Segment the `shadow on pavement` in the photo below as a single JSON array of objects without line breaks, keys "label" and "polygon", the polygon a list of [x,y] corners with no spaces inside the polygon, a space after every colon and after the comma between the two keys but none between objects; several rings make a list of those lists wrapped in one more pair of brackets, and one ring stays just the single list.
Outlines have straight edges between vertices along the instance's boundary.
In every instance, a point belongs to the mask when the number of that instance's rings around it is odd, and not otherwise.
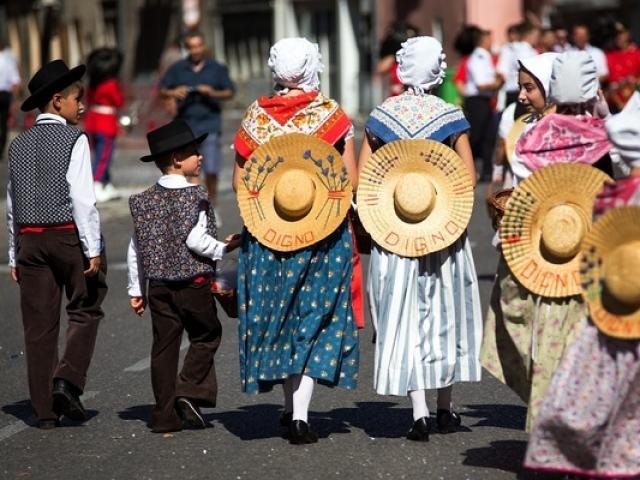
[{"label": "shadow on pavement", "polygon": [[282,406],[274,404],[259,404],[257,405],[244,406],[238,409],[204,415],[205,419],[210,422],[215,420],[221,423],[229,432],[243,440],[252,440],[274,438],[281,438],[286,430],[278,424]]},{"label": "shadow on pavement", "polygon": [[466,450],[463,454],[466,458],[461,462],[465,465],[494,469],[517,473],[521,472],[527,445],[527,442],[516,440],[507,440],[503,441],[495,441],[490,443],[490,446]]},{"label": "shadow on pavement", "polygon": [[463,453],[466,458],[461,462],[465,465],[499,470],[516,473],[519,480],[561,480],[567,478],[562,475],[533,472],[524,469],[523,464],[526,452],[527,441],[507,440],[505,441],[497,441],[491,442],[490,446],[481,448],[470,449]]},{"label": "shadow on pavement", "polygon": [[[38,420],[32,408],[29,399],[23,400],[2,406],[2,410],[5,414],[14,416],[16,418],[22,421],[29,426],[36,426]],[[61,423],[61,427],[76,427],[85,426],[86,421],[81,423],[69,420],[63,417]],[[87,422],[97,416],[99,412],[96,410],[88,410],[86,412],[88,416]]]},{"label": "shadow on pavement", "polygon": [[143,405],[138,405],[129,407],[122,411],[118,412],[119,419],[130,421],[139,421],[145,423],[146,426],[149,427],[149,422],[151,418],[151,414],[154,407],[154,404],[147,404]]},{"label": "shadow on pavement", "polygon": [[465,410],[462,415],[477,419],[477,422],[469,427],[493,427],[518,430],[524,430],[526,418],[527,410],[526,406],[502,404],[472,404],[466,406]]},{"label": "shadow on pavement", "polygon": [[[370,438],[404,438],[412,423],[412,410],[408,408],[395,408],[397,404],[392,402],[357,402],[356,407],[335,409],[328,412],[310,412],[309,417],[310,422],[320,438],[326,438],[333,434],[350,433],[352,428],[363,430]],[[229,432],[243,440],[251,440],[273,438],[282,438],[287,430],[279,425],[279,418],[282,411],[282,406],[273,404],[260,404],[242,407],[231,411],[203,415],[209,421],[216,420],[222,424]],[[458,431],[459,433],[472,431],[463,425]],[[435,417],[431,422],[435,425]]]},{"label": "shadow on pavement", "polygon": [[2,406],[2,411],[6,414],[11,415],[29,425],[35,425],[37,420],[33,411],[29,400],[25,399],[14,403]]}]

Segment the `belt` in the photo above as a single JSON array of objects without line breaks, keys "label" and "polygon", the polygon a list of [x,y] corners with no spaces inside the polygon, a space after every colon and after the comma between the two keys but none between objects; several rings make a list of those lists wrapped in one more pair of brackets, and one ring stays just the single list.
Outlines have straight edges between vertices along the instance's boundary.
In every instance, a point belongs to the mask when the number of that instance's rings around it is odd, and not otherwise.
[{"label": "belt", "polygon": [[59,225],[43,226],[26,226],[18,228],[20,234],[32,233],[41,234],[48,231],[73,230],[76,228],[76,224],[72,222],[72,223],[63,224]]},{"label": "belt", "polygon": [[90,111],[92,111],[96,113],[112,115],[116,115],[118,110],[114,107],[105,105],[94,105],[90,107]]}]

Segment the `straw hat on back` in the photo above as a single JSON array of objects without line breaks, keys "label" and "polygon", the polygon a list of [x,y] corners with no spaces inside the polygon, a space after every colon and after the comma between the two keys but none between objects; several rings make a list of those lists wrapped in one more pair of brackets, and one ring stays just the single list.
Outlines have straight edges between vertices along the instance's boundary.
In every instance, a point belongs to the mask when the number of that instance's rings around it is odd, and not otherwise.
[{"label": "straw hat on back", "polygon": [[342,158],[333,146],[315,137],[297,133],[292,133],[277,137],[256,149],[246,162],[239,182],[237,196],[240,213],[249,232],[263,245],[274,250],[284,252],[298,250],[317,243],[335,231],[344,220],[351,203],[352,189]]},{"label": "straw hat on back", "polygon": [[638,274],[640,270],[640,207],[622,207],[610,210],[597,220],[584,242],[582,248],[581,277],[583,284],[583,295],[589,306],[591,318],[599,329],[606,335],[623,339],[640,339],[640,278]]},{"label": "straw hat on back", "polygon": [[473,206],[473,185],[470,173],[462,160],[453,150],[438,142],[430,140],[401,140],[388,143],[371,155],[361,169],[357,199],[359,216],[363,225],[379,246],[401,256],[416,257],[446,248],[458,239],[464,232],[469,222]]},{"label": "straw hat on back", "polygon": [[500,232],[504,257],[513,274],[522,285],[533,293],[547,297],[562,297],[580,294],[581,288],[579,277],[579,252],[583,238],[590,229],[594,202],[608,176],[595,168],[584,164],[558,164],[542,168],[523,181],[513,192],[502,220]]}]

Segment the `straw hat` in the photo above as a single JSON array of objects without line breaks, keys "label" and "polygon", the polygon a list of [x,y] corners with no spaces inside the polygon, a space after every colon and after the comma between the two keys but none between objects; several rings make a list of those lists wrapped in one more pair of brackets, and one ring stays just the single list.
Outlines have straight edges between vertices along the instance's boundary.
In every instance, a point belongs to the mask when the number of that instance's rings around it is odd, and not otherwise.
[{"label": "straw hat", "polygon": [[318,138],[298,133],[292,133],[277,137],[257,148],[246,162],[239,181],[237,197],[240,213],[249,232],[263,245],[274,250],[284,252],[298,250],[314,244],[328,236],[338,228],[345,218],[352,200],[352,187],[341,157],[334,147]]},{"label": "straw hat", "polygon": [[526,120],[532,115],[528,114],[524,114],[517,118],[514,122],[511,128],[505,141],[505,151],[508,162],[512,164],[517,142],[520,138],[524,132],[527,125],[528,124]]},{"label": "straw hat", "polygon": [[500,235],[504,257],[513,274],[522,285],[533,293],[547,297],[562,297],[580,294],[579,265],[579,252],[582,240],[590,228],[594,200],[609,177],[593,167],[582,164],[556,164],[538,170],[520,184],[513,192],[501,223]]},{"label": "straw hat", "polygon": [[622,207],[610,210],[597,220],[591,231],[584,240],[582,248],[581,276],[583,288],[583,296],[588,304],[592,320],[604,334],[621,339],[640,339],[640,279],[638,275],[640,268],[640,207]]},{"label": "straw hat", "polygon": [[443,144],[430,140],[401,140],[388,143],[370,156],[361,169],[357,199],[359,215],[363,225],[378,245],[396,254],[407,257],[417,257],[446,248],[458,239],[465,230],[470,219],[474,199],[472,179],[467,167],[455,152]]}]

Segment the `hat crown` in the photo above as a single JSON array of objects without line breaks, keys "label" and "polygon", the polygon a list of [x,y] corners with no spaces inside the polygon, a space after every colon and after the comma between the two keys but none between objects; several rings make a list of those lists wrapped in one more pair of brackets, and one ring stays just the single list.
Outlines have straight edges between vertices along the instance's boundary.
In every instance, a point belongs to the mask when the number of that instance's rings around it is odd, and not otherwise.
[{"label": "hat crown", "polygon": [[63,60],[59,59],[48,63],[38,70],[28,84],[29,92],[34,93],[51,82],[69,73],[70,70]]},{"label": "hat crown", "polygon": [[315,185],[313,181],[305,171],[298,169],[294,169],[284,172],[278,181],[274,190],[274,206],[276,211],[281,218],[287,221],[296,221],[301,219],[307,215],[313,206],[316,192]]},{"label": "hat crown", "polygon": [[194,135],[188,124],[184,120],[178,119],[146,134],[151,154],[152,155],[157,155],[170,152],[183,147],[192,143],[197,143],[198,139]]},{"label": "hat crown", "polygon": [[398,216],[408,223],[417,223],[425,219],[433,209],[436,199],[436,191],[433,184],[427,175],[422,173],[413,172],[403,175],[398,181],[394,190],[394,203]]},{"label": "hat crown", "polygon": [[582,216],[577,209],[570,205],[559,205],[550,209],[543,219],[541,231],[541,241],[545,250],[553,257],[561,261],[571,259],[579,252],[582,240],[586,232],[586,226]]},{"label": "hat crown", "polygon": [[640,279],[637,274],[640,269],[640,239],[622,244],[615,249],[605,258],[604,265],[604,281],[608,291],[616,300],[627,306],[636,306],[640,305]]}]

